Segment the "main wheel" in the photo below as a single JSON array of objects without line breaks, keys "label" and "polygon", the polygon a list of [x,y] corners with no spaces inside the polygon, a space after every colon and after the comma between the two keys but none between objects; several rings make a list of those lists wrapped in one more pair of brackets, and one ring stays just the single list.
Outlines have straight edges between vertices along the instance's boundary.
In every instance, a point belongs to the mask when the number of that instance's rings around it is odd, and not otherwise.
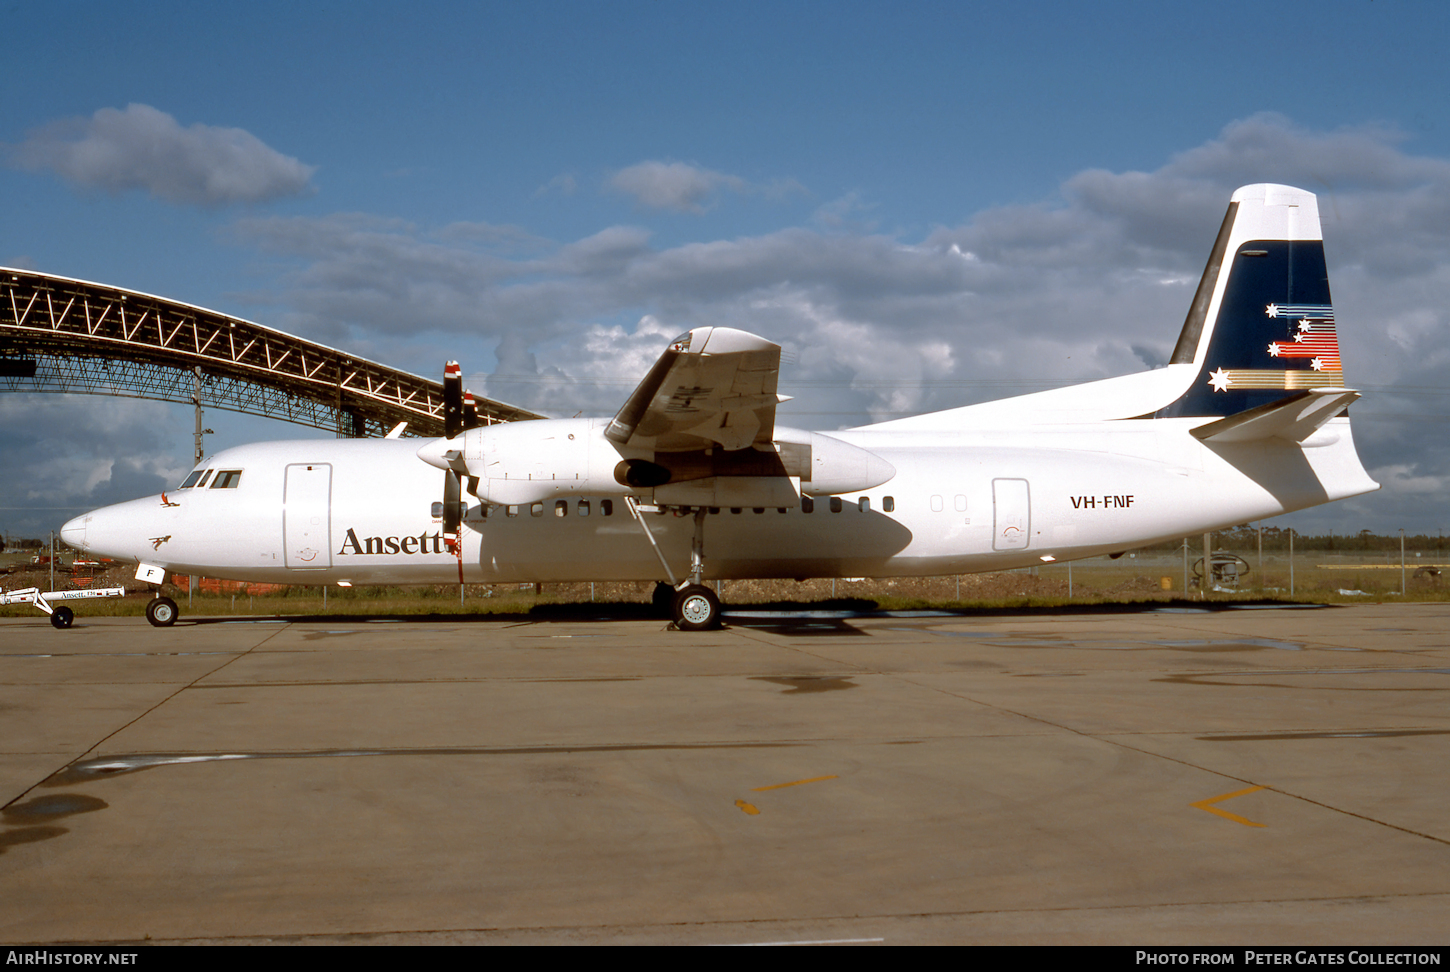
[{"label": "main wheel", "polygon": [[693,631],[706,630],[719,627],[721,610],[720,602],[712,589],[702,585],[690,585],[677,594],[673,606],[673,620],[680,630]]},{"label": "main wheel", "polygon": [[168,597],[162,597],[149,600],[146,609],[146,615],[148,620],[153,626],[164,627],[173,625],[179,613],[176,603]]},{"label": "main wheel", "polygon": [[63,629],[71,627],[73,623],[74,617],[73,611],[67,607],[60,606],[55,608],[51,615],[50,620],[53,626],[58,629]]}]

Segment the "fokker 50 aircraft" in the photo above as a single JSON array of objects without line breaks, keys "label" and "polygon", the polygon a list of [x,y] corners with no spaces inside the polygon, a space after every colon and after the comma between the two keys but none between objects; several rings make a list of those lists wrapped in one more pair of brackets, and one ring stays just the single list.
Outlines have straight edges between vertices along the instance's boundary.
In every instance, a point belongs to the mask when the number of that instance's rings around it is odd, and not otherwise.
[{"label": "fokker 50 aircraft", "polygon": [[[689,630],[717,625],[721,606],[705,579],[936,575],[1008,569],[1109,553],[1305,508],[1377,489],[1356,455],[1347,408],[1360,395],[1344,386],[1315,195],[1280,185],[1253,185],[1235,191],[1170,361],[1162,369],[837,432],[810,432],[776,425],[780,346],[738,329],[701,326],[676,338],[612,419],[536,420],[465,429],[457,365],[449,366],[449,435],[421,446],[398,439],[273,442],[228,449],[203,462],[175,492],[96,510],[64,525],[64,541],[90,552],[138,561],[138,578],[157,582],[170,572],[254,581],[349,585],[632,580],[661,581],[676,625]],[[174,622],[177,605],[157,596],[147,613],[154,625]]]}]

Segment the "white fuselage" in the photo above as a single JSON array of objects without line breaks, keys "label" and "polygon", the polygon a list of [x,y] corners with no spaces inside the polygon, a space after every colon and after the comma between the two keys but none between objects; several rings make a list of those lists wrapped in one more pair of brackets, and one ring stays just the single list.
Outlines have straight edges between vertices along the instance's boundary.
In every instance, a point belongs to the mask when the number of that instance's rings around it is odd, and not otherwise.
[{"label": "white fuselage", "polygon": [[[830,434],[883,458],[896,469],[892,479],[868,491],[813,499],[813,507],[723,508],[707,517],[704,528],[705,578],[935,575],[1005,569],[1102,554],[1287,512],[1373,489],[1355,453],[1347,418],[1336,418],[1302,443],[1277,438],[1242,444],[1205,444],[1188,433],[1201,419],[1084,422],[968,431],[877,427]],[[93,512],[66,525],[65,540],[98,554],[161,565],[175,573],[280,583],[434,584],[512,581],[663,580],[663,567],[622,497],[582,494],[566,481],[543,503],[484,509],[474,501],[462,525],[462,560],[446,549],[441,524],[432,514],[445,474],[417,459],[417,441],[347,439],[262,443],[222,451],[197,468],[241,472],[228,488],[185,488],[126,503]],[[647,510],[644,519],[677,576],[688,569],[694,517]]]}]

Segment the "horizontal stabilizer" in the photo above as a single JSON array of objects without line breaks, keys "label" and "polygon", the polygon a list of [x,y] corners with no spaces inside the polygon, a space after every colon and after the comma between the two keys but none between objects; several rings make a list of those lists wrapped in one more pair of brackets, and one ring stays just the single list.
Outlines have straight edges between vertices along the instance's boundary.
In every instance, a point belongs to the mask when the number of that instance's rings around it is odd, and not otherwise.
[{"label": "horizontal stabilizer", "polygon": [[1275,437],[1301,442],[1361,396],[1359,392],[1345,388],[1316,388],[1302,391],[1277,401],[1262,405],[1192,429],[1192,435],[1201,440],[1219,443],[1250,442]]}]

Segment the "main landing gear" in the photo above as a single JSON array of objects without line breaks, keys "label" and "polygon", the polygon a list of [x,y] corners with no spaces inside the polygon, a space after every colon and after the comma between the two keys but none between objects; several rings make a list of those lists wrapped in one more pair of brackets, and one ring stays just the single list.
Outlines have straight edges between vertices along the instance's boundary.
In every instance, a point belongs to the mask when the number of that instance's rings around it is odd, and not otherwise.
[{"label": "main landing gear", "polygon": [[692,542],[690,571],[686,582],[677,582],[675,576],[652,534],[634,499],[629,497],[627,503],[658,557],[671,583],[657,583],[652,599],[657,611],[664,613],[666,608],[677,629],[688,631],[697,631],[718,628],[721,622],[721,605],[715,592],[702,583],[704,566],[703,531],[707,509],[703,507],[694,510],[694,531]]},{"label": "main landing gear", "polygon": [[714,629],[720,626],[721,606],[717,596],[709,587],[699,584],[688,584],[676,594],[673,605],[672,616],[673,621],[680,630],[693,631]]}]

